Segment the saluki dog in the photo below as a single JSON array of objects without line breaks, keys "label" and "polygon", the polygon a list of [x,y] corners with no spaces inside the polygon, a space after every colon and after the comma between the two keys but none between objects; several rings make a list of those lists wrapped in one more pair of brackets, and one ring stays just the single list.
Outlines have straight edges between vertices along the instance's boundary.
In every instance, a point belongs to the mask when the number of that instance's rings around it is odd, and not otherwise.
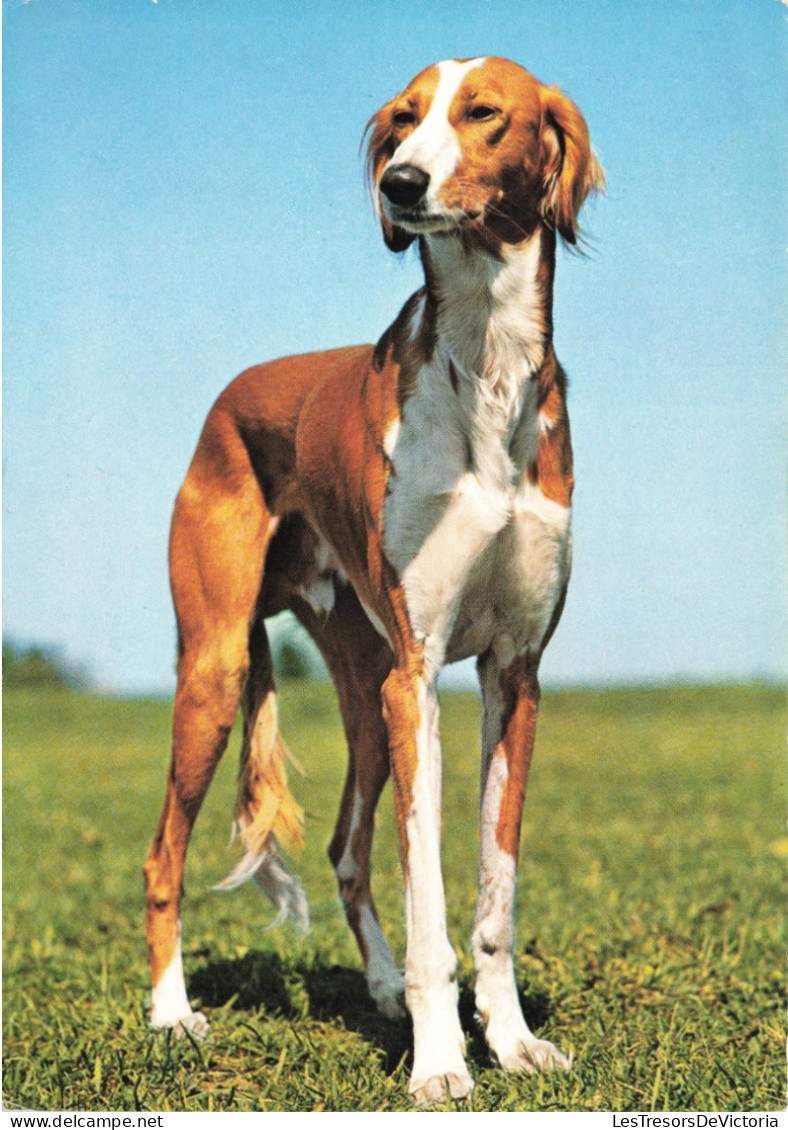
[{"label": "saluki dog", "polygon": [[[441,761],[436,681],[443,664],[476,655],[483,702],[479,882],[472,946],[476,972],[475,998],[491,1056],[505,1071],[566,1068],[568,1059],[551,1044],[534,1036],[522,1015],[513,970],[513,914],[521,813],[534,738],[540,658],[561,614],[570,572],[572,465],[565,378],[553,348],[552,298],[557,238],[576,244],[580,206],[604,181],[581,113],[565,95],[506,59],[486,57],[430,65],[372,118],[368,126],[368,172],[387,246],[398,253],[417,240],[425,279],[377,343],[291,357],[248,369],[228,386],[211,409],[175,507],[170,541],[170,575],[178,629],[178,671],[171,760],[165,804],[145,868],[154,1026],[203,1031],[208,1023],[188,1002],[182,967],[179,918],[184,864],[190,833],[241,703],[243,736],[235,826],[244,855],[224,887],[253,877],[285,917],[308,921],[306,898],[276,845],[301,837],[302,815],[287,787],[265,619],[289,608],[316,640],[336,687],[349,749],[349,764],[336,831],[328,849],[348,918],[362,954],[371,997],[387,1017],[410,1011],[415,1046],[409,1093],[422,1105],[471,1092],[458,1009],[456,958],[447,934],[440,856]],[[381,931],[370,890],[370,855],[375,807],[391,773],[405,888],[407,947],[403,979]]]}]

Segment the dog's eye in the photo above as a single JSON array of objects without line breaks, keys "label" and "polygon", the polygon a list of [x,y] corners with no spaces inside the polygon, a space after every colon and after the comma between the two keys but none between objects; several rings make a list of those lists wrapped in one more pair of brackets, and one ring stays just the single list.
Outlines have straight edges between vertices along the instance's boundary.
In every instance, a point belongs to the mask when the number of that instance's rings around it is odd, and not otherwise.
[{"label": "dog's eye", "polygon": [[481,122],[489,121],[496,116],[497,110],[491,106],[481,104],[470,107],[467,112],[467,118],[472,121]]},{"label": "dog's eye", "polygon": [[416,120],[416,115],[411,111],[403,110],[394,113],[393,118],[394,125],[398,127],[404,127],[415,124]]}]

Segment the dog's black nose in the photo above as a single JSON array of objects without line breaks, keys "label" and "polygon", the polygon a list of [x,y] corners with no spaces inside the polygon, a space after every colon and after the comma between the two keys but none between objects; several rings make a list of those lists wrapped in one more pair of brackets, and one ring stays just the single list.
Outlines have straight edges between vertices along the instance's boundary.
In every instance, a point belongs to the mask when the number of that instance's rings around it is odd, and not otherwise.
[{"label": "dog's black nose", "polygon": [[415,165],[403,164],[396,166],[390,166],[384,173],[380,182],[380,190],[392,204],[408,207],[415,205],[420,201],[426,192],[430,179],[429,175]]}]

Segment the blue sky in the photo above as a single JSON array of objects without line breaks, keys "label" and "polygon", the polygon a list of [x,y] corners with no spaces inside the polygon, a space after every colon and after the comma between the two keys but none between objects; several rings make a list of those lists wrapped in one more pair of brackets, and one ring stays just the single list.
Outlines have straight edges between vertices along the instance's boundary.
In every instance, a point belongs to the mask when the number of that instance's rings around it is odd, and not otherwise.
[{"label": "blue sky", "polygon": [[489,54],[511,57],[579,102],[610,185],[585,213],[593,250],[587,259],[561,253],[556,288],[556,346],[571,381],[570,404],[576,459],[575,568],[565,615],[542,667],[548,684],[785,676],[785,270],[785,5],[776,0],[423,0],[417,3],[329,0],[4,0],[4,523],[4,627],[15,639],[56,644],[103,683],[129,693],[173,686],[174,626],[165,571],[169,514],[206,412],[220,389],[243,367],[279,355],[376,339],[420,280],[418,259],[385,251],[364,186],[359,141],[368,117],[419,70],[437,59]]}]

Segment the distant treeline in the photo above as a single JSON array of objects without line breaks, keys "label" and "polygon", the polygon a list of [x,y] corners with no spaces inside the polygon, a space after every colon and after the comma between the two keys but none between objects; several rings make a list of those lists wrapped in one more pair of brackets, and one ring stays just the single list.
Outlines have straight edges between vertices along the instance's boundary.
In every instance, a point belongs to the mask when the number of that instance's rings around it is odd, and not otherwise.
[{"label": "distant treeline", "polygon": [[299,639],[284,638],[274,649],[274,662],[276,674],[279,678],[300,680],[312,678],[312,673],[309,653]]},{"label": "distant treeline", "polygon": [[2,684],[4,689],[51,690],[55,689],[74,690],[84,689],[90,685],[90,679],[84,669],[66,659],[57,648],[41,645],[22,646],[8,639],[2,639]]},{"label": "distant treeline", "polygon": [[[2,645],[2,685],[4,690],[20,689],[49,691],[57,689],[66,690],[89,690],[94,684],[87,669],[67,659],[57,647],[46,645],[23,645],[4,637]],[[279,679],[296,680],[316,678],[322,681],[326,673],[319,656],[304,631],[292,630],[275,642],[273,648],[276,673]]]}]

